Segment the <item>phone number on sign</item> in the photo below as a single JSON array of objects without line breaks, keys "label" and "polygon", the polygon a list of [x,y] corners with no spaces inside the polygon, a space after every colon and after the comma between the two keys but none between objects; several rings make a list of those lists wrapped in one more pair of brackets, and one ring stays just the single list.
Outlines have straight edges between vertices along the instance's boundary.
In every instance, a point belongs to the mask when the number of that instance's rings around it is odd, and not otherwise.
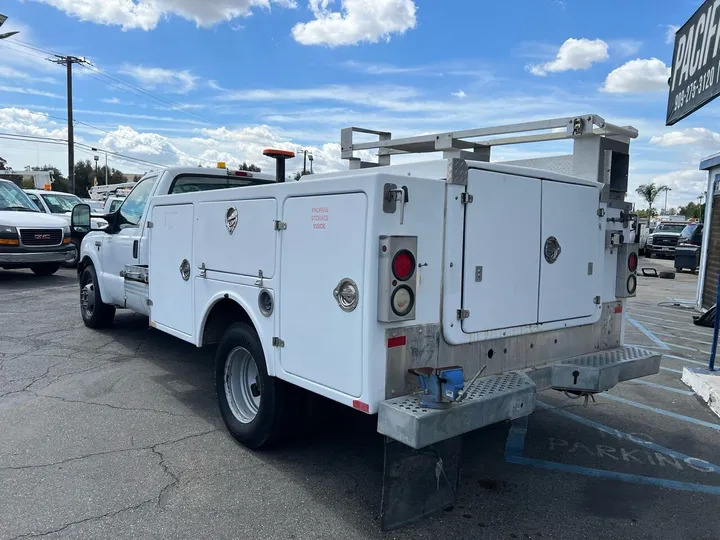
[{"label": "phone number on sign", "polygon": [[[674,106],[674,111],[682,108],[685,104],[704,92],[712,85],[717,82],[716,77],[716,71],[715,67],[711,67],[708,71],[681,90],[675,97]],[[720,70],[718,70],[717,74],[720,79]]]}]

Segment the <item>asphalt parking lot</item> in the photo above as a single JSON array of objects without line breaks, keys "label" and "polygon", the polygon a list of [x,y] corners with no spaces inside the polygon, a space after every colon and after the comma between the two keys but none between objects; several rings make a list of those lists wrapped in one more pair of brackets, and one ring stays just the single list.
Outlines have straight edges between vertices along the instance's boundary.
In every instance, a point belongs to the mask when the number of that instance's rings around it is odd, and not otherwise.
[{"label": "asphalt parking lot", "polygon": [[[553,391],[540,394],[538,410],[527,420],[497,425],[465,437],[461,484],[456,507],[407,528],[382,535],[378,523],[382,475],[382,444],[368,416],[333,406],[333,422],[325,415],[302,436],[278,450],[254,453],[238,445],[224,430],[214,397],[212,355],[148,327],[146,318],[119,311],[114,328],[99,333],[85,328],[80,319],[75,273],[64,269],[53,277],[39,278],[28,272],[0,272],[0,539],[41,538],[336,539],[386,538],[409,539],[550,539],[604,538],[717,540],[720,536],[720,421],[680,381],[682,367],[706,363],[713,330],[694,326],[683,301],[694,298],[697,276],[686,272],[673,281],[640,277],[638,295],[627,309],[626,342],[659,349],[664,355],[660,374],[638,381],[624,383],[587,406]],[[671,269],[672,261],[641,259],[641,266]]]}]

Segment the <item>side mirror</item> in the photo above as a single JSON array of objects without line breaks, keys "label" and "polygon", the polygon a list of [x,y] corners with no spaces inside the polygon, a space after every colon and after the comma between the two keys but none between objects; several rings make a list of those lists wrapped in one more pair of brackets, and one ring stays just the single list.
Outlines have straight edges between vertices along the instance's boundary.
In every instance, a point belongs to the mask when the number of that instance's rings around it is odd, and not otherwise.
[{"label": "side mirror", "polygon": [[90,206],[86,204],[82,203],[73,207],[71,218],[71,232],[84,233],[88,232],[91,226],[90,211]]}]

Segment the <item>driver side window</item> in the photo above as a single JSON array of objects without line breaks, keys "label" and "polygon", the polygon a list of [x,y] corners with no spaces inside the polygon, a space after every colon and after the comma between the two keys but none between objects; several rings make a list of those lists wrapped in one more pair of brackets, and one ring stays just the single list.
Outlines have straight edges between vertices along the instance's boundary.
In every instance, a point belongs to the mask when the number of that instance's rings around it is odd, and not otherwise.
[{"label": "driver side window", "polygon": [[38,208],[41,212],[45,212],[45,208],[44,207],[36,195],[31,193],[27,193],[27,195],[31,200]]},{"label": "driver side window", "polygon": [[144,179],[138,183],[129,195],[124,200],[119,210],[119,225],[121,229],[137,226],[141,219],[148,200],[158,177],[157,176]]}]

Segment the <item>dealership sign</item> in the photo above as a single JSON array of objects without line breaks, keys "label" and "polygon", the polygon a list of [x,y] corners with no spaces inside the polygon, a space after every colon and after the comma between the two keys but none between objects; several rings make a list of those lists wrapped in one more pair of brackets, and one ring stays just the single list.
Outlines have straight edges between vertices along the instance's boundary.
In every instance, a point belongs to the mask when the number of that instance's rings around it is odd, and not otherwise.
[{"label": "dealership sign", "polygon": [[706,0],[690,19],[676,33],[672,65],[669,83],[670,89],[666,121],[666,125],[672,125],[697,110],[720,94],[720,57],[719,53],[720,39],[720,0]]}]

